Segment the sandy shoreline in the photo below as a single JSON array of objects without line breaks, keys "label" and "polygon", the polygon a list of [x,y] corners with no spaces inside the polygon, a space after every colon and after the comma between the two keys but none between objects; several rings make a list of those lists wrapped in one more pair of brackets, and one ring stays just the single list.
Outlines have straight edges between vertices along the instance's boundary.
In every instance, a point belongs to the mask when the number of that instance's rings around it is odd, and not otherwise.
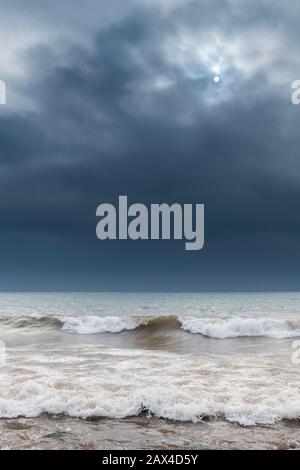
[{"label": "sandy shoreline", "polygon": [[100,419],[96,421],[91,421],[63,416],[51,416],[46,415],[34,418],[0,419],[0,449],[66,449],[106,450],[123,449],[220,449],[226,450],[235,449],[300,449],[300,421],[283,421],[273,425],[264,425],[252,427],[244,427],[218,419],[211,419],[205,422],[191,423],[172,422],[167,420],[142,416],[120,419]]}]

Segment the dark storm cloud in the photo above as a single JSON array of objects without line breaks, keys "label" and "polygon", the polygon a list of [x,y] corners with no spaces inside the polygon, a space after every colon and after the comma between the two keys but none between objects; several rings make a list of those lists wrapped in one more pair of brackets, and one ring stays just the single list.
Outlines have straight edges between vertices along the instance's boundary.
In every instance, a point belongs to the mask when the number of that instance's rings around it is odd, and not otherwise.
[{"label": "dark storm cloud", "polygon": [[[296,288],[295,274],[300,266],[299,243],[300,218],[297,209],[299,198],[298,126],[299,110],[290,103],[290,81],[298,77],[288,75],[297,72],[294,40],[297,35],[294,13],[274,2],[254,2],[249,10],[239,2],[186,2],[166,13],[156,9],[137,9],[96,32],[89,48],[75,43],[60,53],[50,44],[38,45],[24,52],[29,76],[19,84],[19,93],[30,98],[34,106],[32,111],[0,109],[0,207],[2,242],[2,285],[6,288],[98,288],[135,289],[148,288],[183,289]],[[132,202],[204,202],[206,206],[206,243],[204,251],[193,255],[185,253],[181,243],[125,242],[98,242],[95,236],[95,209],[100,202],[116,202],[119,194],[127,194]],[[222,54],[220,84],[213,83],[213,66]],[[263,34],[262,43],[255,44],[258,34]],[[278,32],[279,49],[273,29],[275,25]],[[287,75],[282,78],[282,61]],[[287,279],[281,272],[289,268]],[[25,282],[24,271],[29,273]]]}]

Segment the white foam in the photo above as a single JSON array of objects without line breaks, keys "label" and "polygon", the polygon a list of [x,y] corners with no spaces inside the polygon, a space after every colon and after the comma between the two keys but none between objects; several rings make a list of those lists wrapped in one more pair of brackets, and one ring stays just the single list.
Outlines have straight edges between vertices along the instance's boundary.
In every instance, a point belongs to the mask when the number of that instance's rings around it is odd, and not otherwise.
[{"label": "white foam", "polygon": [[90,345],[80,352],[74,348],[62,350],[52,350],[47,353],[22,351],[11,353],[9,363],[0,369],[0,417],[10,418],[19,416],[34,417],[46,412],[53,414],[63,413],[72,416],[84,418],[95,416],[118,418],[137,415],[144,409],[156,416],[181,421],[196,421],[206,416],[223,418],[243,425],[270,424],[285,418],[291,419],[300,417],[300,385],[298,371],[288,364],[288,358],[281,355],[269,357],[256,356],[245,358],[238,355],[225,358],[188,355],[183,356],[160,352],[109,350]]},{"label": "white foam", "polygon": [[91,334],[102,333],[106,332],[117,333],[126,330],[132,330],[138,327],[141,322],[133,317],[126,317],[108,316],[104,317],[94,316],[83,316],[81,317],[59,317],[59,319],[63,324],[62,330],[68,331],[75,332],[79,334]]},{"label": "white foam", "polygon": [[217,338],[253,337],[262,336],[276,338],[287,338],[300,336],[300,326],[299,321],[265,318],[256,318],[234,317],[225,319],[215,318],[179,317],[184,330],[194,333],[199,333],[206,336]]},{"label": "white foam", "polygon": [[[224,338],[255,337],[288,338],[300,337],[300,320],[264,317],[253,317],[235,316],[224,318],[216,317],[178,316],[178,321],[183,330],[193,333],[197,333],[205,336],[222,339]],[[114,333],[118,333],[126,330],[130,331],[135,329],[142,325],[146,325],[156,318],[155,316],[107,316],[103,317],[94,315],[68,316],[41,315],[33,314],[29,316],[8,315],[0,318],[2,328],[7,332],[11,332],[15,328],[18,333],[26,332],[31,333],[49,329],[60,325],[63,330],[79,334],[86,335],[109,332]],[[170,321],[170,326],[174,327],[174,316],[156,316],[167,321],[161,324],[166,327],[168,318]],[[159,328],[159,322],[155,325]]]}]

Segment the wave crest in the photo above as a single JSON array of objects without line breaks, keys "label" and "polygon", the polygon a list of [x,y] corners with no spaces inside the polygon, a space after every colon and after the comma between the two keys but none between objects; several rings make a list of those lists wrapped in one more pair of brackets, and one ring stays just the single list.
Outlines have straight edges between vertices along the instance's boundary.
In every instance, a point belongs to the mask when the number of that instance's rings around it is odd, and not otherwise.
[{"label": "wave crest", "polygon": [[246,337],[256,337],[285,338],[300,337],[300,320],[286,319],[275,319],[267,317],[238,317],[222,318],[168,315],[164,316],[108,316],[102,317],[94,315],[78,316],[56,316],[48,315],[16,316],[9,315],[0,317],[0,322],[5,325],[15,328],[23,328],[36,329],[40,327],[46,327],[55,328],[60,327],[63,331],[85,335],[104,333],[119,333],[139,329],[143,329],[143,333],[151,335],[158,332],[165,333],[181,329],[188,333],[193,333],[208,337],[220,339]]},{"label": "wave crest", "polygon": [[250,318],[238,317],[223,319],[187,317],[185,318],[181,318],[181,324],[183,329],[192,333],[197,333],[205,336],[222,339],[226,338],[249,337],[257,337],[262,336],[276,338],[287,338],[300,336],[300,325],[299,321],[265,318]]},{"label": "wave crest", "polygon": [[109,316],[105,317],[93,316],[87,316],[85,317],[61,317],[60,320],[63,326],[62,327],[63,330],[68,331],[75,332],[79,334],[92,334],[109,332],[110,333],[118,333],[125,330],[133,330],[140,326],[141,322],[137,319],[133,317],[123,317]]}]

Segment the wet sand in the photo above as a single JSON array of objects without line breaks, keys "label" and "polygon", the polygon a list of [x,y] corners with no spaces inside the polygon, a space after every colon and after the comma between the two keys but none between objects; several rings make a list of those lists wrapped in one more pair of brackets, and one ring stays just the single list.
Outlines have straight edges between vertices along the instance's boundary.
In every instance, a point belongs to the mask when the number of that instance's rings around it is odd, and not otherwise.
[{"label": "wet sand", "polygon": [[199,423],[177,422],[144,416],[121,419],[99,419],[92,421],[64,416],[51,416],[46,415],[35,418],[0,419],[0,449],[26,449],[41,450],[56,449],[61,450],[84,449],[88,450],[141,449],[186,449],[208,450],[213,449],[227,450],[240,449],[258,449],[277,450],[300,449],[300,421],[283,421],[274,425],[264,425],[244,427],[221,420],[213,419]]}]

